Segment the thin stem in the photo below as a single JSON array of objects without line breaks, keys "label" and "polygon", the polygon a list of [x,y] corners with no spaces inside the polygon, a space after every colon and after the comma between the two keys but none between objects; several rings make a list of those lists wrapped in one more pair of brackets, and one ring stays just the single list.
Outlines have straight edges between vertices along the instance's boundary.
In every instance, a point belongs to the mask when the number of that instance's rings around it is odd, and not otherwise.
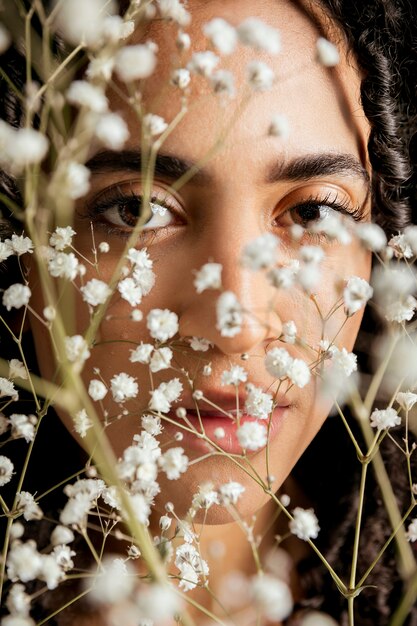
[{"label": "thin stem", "polygon": [[358,510],[356,520],[355,534],[353,550],[351,570],[350,581],[350,590],[354,590],[355,586],[357,564],[359,549],[360,534],[364,500],[366,482],[368,463],[368,461],[362,464],[361,480],[360,484]]}]

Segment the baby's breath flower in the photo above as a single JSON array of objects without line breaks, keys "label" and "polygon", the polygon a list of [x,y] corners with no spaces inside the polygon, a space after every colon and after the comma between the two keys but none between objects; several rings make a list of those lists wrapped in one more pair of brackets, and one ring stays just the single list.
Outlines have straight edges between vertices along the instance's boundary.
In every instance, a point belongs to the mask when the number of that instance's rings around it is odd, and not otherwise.
[{"label": "baby's breath flower", "polygon": [[162,531],[164,532],[168,531],[172,523],[172,517],[171,519],[168,515],[164,515],[162,516],[161,516],[159,521],[159,525]]},{"label": "baby's breath flower", "polygon": [[164,347],[154,351],[150,360],[149,370],[154,373],[166,369],[170,367],[173,354],[172,350],[168,347]]},{"label": "baby's breath flower", "polygon": [[220,60],[218,56],[211,51],[194,52],[190,61],[186,67],[192,72],[206,77],[212,76],[211,75],[218,64]]},{"label": "baby's breath flower", "polygon": [[167,129],[168,125],[167,123],[161,116],[149,113],[144,116],[142,121],[143,127],[146,133],[153,137],[157,136],[163,133]]},{"label": "baby's breath flower", "polygon": [[188,467],[188,457],[184,454],[184,450],[180,446],[175,448],[171,448],[159,457],[158,462],[159,466],[166,474],[169,480],[175,480],[179,479],[181,474],[187,471]]},{"label": "baby's breath flower", "polygon": [[401,259],[408,259],[413,257],[413,251],[408,243],[407,239],[404,234],[399,234],[401,235],[392,236],[388,243],[388,245],[394,252],[395,257]]},{"label": "baby's breath flower", "polygon": [[269,350],[265,357],[265,366],[268,372],[275,378],[281,378],[287,376],[293,361],[293,359],[286,349],[282,348],[274,348]]},{"label": "baby's breath flower", "polygon": [[268,133],[270,136],[277,137],[284,139],[288,138],[290,132],[290,128],[288,118],[283,115],[279,114],[275,114],[271,119],[270,124],[268,129]]},{"label": "baby's breath flower", "polygon": [[288,369],[287,375],[293,384],[301,388],[302,388],[310,382],[311,374],[308,365],[304,361],[300,359],[293,359],[293,360]]},{"label": "baby's breath flower", "polygon": [[23,362],[17,359],[11,359],[9,362],[9,378],[13,379],[18,378],[24,379],[28,379],[28,374]]},{"label": "baby's breath flower", "polygon": [[108,253],[110,250],[110,246],[108,242],[103,241],[102,243],[101,241],[98,247],[99,251],[104,254]]},{"label": "baby's breath flower", "polygon": [[[20,584],[14,584],[10,588],[6,602],[6,606],[9,611],[12,615],[16,615],[18,618],[25,618],[29,616],[31,597],[25,593],[25,589],[24,585]],[[27,626],[24,623],[20,626]],[[29,625],[29,621],[26,623]],[[4,624],[4,621],[1,623]]]},{"label": "baby's breath flower", "polygon": [[230,291],[224,291],[219,297],[216,304],[216,310],[217,320],[216,327],[220,332],[221,336],[226,337],[232,337],[240,333],[243,320],[242,308],[235,294]]},{"label": "baby's breath flower", "polygon": [[407,540],[411,542],[413,542],[417,541],[417,518],[413,519],[415,520],[412,520],[408,527],[406,534]]},{"label": "baby's breath flower", "polygon": [[7,379],[6,378],[0,377],[0,398],[5,396],[9,396],[17,400],[18,398],[18,393],[15,388],[13,383]]},{"label": "baby's breath flower", "polygon": [[184,32],[179,31],[176,40],[176,45],[179,51],[184,51],[189,50],[191,44],[191,40],[189,34]]},{"label": "baby's breath flower", "polygon": [[120,80],[127,82],[148,78],[153,72],[156,66],[156,56],[153,47],[148,44],[140,44],[129,46],[125,46],[118,51],[115,58],[115,70]]},{"label": "baby's breath flower", "polygon": [[157,624],[169,623],[173,621],[176,615],[180,614],[183,607],[182,602],[178,595],[170,585],[161,583],[151,583],[153,584],[144,585],[139,588],[135,602],[139,610],[141,616],[140,623],[141,626],[150,626]]},{"label": "baby's breath flower", "polygon": [[5,291],[3,295],[2,302],[3,306],[9,311],[13,308],[19,309],[23,306],[27,306],[29,302],[31,296],[31,292],[30,288],[26,285],[17,283],[12,285],[7,289]]},{"label": "baby's breath flower", "polygon": [[319,63],[325,67],[333,67],[337,65],[340,60],[340,56],[337,47],[332,43],[323,37],[319,37],[316,43],[316,49],[317,59]]},{"label": "baby's breath flower", "polygon": [[65,338],[65,345],[66,355],[69,361],[69,362],[78,364],[80,367],[89,358],[91,354],[88,348],[88,346],[84,338],[80,335],[76,335]]},{"label": "baby's breath flower", "polygon": [[360,223],[356,225],[355,233],[366,248],[374,252],[379,252],[383,250],[387,244],[387,239],[384,231],[379,225],[371,223]]},{"label": "baby's breath flower", "polygon": [[413,225],[406,227],[403,232],[406,244],[412,249],[413,255],[417,255],[417,226]]},{"label": "baby's breath flower", "polygon": [[300,264],[298,260],[294,260],[287,265],[275,268],[270,269],[267,274],[267,278],[270,283],[276,288],[289,289],[294,283],[297,274],[299,270]]},{"label": "baby's breath flower", "polygon": [[29,415],[29,416],[22,414],[12,414],[9,418],[10,423],[12,428],[12,438],[24,438],[27,443],[34,440],[35,435],[35,431],[36,417]]},{"label": "baby's breath flower", "polygon": [[237,438],[243,450],[257,450],[264,447],[267,442],[267,429],[264,424],[262,424],[256,421],[245,421],[237,430]]},{"label": "baby's breath flower", "polygon": [[331,359],[334,366],[338,371],[346,376],[350,376],[353,372],[357,370],[357,356],[353,353],[348,352],[345,348],[339,349],[335,346],[332,346],[329,350],[331,355]]},{"label": "baby's breath flower", "polygon": [[221,383],[223,386],[228,385],[240,386],[238,385],[247,381],[247,377],[248,375],[246,370],[240,366],[236,365],[227,370],[223,371],[221,375]]},{"label": "baby's breath flower", "polygon": [[224,19],[220,18],[213,18],[212,20],[204,25],[202,30],[204,34],[209,40],[211,44],[220,54],[227,55],[232,54],[237,44],[238,39],[236,29]]},{"label": "baby's breath flower", "polygon": [[13,474],[14,466],[8,457],[0,455],[0,487],[6,485],[11,479]]},{"label": "baby's breath flower", "polygon": [[271,395],[262,391],[263,390],[252,384],[247,385],[248,393],[245,402],[245,410],[247,414],[260,419],[267,419],[271,413],[273,408],[273,400]]},{"label": "baby's breath flower", "polygon": [[137,309],[135,309],[131,311],[130,315],[130,319],[135,322],[139,322],[142,321],[143,317],[143,312]]},{"label": "baby's breath flower", "polygon": [[221,289],[221,279],[222,265],[218,263],[206,263],[196,272],[196,276],[194,280],[194,285],[196,289],[197,293],[201,293],[207,289]]},{"label": "baby's breath flower", "polygon": [[157,0],[158,7],[160,14],[163,19],[171,20],[175,22],[182,27],[186,26],[191,22],[191,17],[189,13],[184,6],[180,0]]},{"label": "baby's breath flower", "polygon": [[67,247],[72,246],[72,237],[76,234],[70,225],[66,227],[57,227],[50,237],[49,241],[49,245],[54,248],[58,251],[63,251]]},{"label": "baby's breath flower", "polygon": [[290,589],[287,583],[268,574],[259,574],[252,579],[251,594],[254,602],[259,611],[271,622],[280,622],[286,619],[291,613],[293,609],[293,601]]},{"label": "baby's breath flower", "polygon": [[70,199],[75,200],[85,196],[90,188],[90,182],[89,182],[91,174],[90,170],[82,164],[73,161],[69,161],[61,166],[58,172],[59,185],[65,193]]},{"label": "baby's breath flower", "polygon": [[51,322],[55,319],[56,315],[56,310],[53,306],[49,305],[43,309],[43,315],[46,320],[50,322]]},{"label": "baby's breath flower", "polygon": [[13,172],[18,173],[26,166],[40,163],[45,157],[48,151],[49,145],[49,141],[42,133],[31,128],[22,128],[14,130],[10,136],[10,140],[5,147],[5,154],[7,163],[5,165],[10,167]]},{"label": "baby's breath flower", "polygon": [[137,396],[139,388],[135,378],[123,372],[113,376],[110,382],[111,386],[111,390],[113,397],[114,401],[120,403]]},{"label": "baby's breath flower", "polygon": [[108,107],[108,101],[103,90],[99,87],[84,80],[76,80],[71,83],[66,93],[67,101],[72,105],[88,109],[96,113],[103,113],[107,111]]},{"label": "baby's breath flower", "polygon": [[80,290],[83,296],[83,300],[92,306],[97,306],[104,303],[108,299],[112,292],[109,286],[103,281],[93,278],[84,285]]},{"label": "baby's breath flower", "polygon": [[101,35],[104,41],[110,43],[117,43],[121,40],[128,38],[134,32],[134,22],[130,20],[125,21],[121,16],[117,15],[104,16],[101,31]]},{"label": "baby's breath flower", "polygon": [[148,414],[144,414],[141,418],[141,423],[143,429],[154,437],[162,433],[162,429],[161,420],[159,417]]},{"label": "baby's breath flower", "polygon": [[366,280],[356,276],[353,276],[348,280],[343,292],[343,296],[346,316],[351,316],[362,308],[373,295],[373,289]]},{"label": "baby's breath flower", "polygon": [[0,243],[0,263],[4,262],[5,260],[14,254],[14,250],[10,244],[10,240],[6,240],[1,242]]},{"label": "baby's breath flower", "polygon": [[42,560],[41,556],[37,550],[36,543],[32,540],[30,540],[25,543],[18,541],[14,541],[7,556],[7,574],[9,579],[13,582],[20,581],[25,583],[35,579],[39,575],[41,568]]},{"label": "baby's breath flower", "polygon": [[312,508],[308,509],[304,509],[300,507],[296,507],[292,512],[293,518],[289,524],[289,528],[292,534],[296,535],[300,539],[305,541],[317,538],[320,529],[317,518]]},{"label": "baby's breath flower", "polygon": [[407,391],[409,392],[399,392],[396,396],[396,400],[402,409],[407,411],[412,409],[412,408],[417,401],[417,394]]},{"label": "baby's breath flower", "polygon": [[220,427],[216,427],[214,431],[214,437],[218,440],[220,440],[224,438],[225,436],[225,432],[224,428]]},{"label": "baby's breath flower", "polygon": [[190,347],[195,351],[200,351],[205,352],[210,349],[213,345],[210,341],[204,338],[200,337],[191,337],[190,342]]},{"label": "baby's breath flower", "polygon": [[271,233],[266,233],[266,234],[259,236],[244,247],[241,258],[241,263],[243,266],[253,270],[265,269],[272,265],[274,265],[277,259],[277,250],[280,242],[278,238]]},{"label": "baby's breath flower", "polygon": [[102,34],[105,20],[113,4],[105,0],[91,0],[87,3],[82,0],[66,0],[62,3],[55,2],[59,5],[55,17],[55,26],[66,41],[75,46],[83,43],[92,48],[99,46],[103,42]]},{"label": "baby's breath flower", "polygon": [[121,150],[129,137],[129,131],[126,123],[121,116],[115,113],[107,113],[107,114],[100,116],[95,128],[95,134],[102,144],[112,150]]},{"label": "baby's breath flower", "polygon": [[[134,588],[136,579],[134,567],[128,562],[110,555],[107,555],[102,559],[100,568],[96,572],[95,578],[93,580],[93,584],[89,593],[89,597],[93,603],[97,605],[108,604],[115,604],[124,600],[129,597]],[[91,584],[91,579],[89,579],[89,588]]]},{"label": "baby's breath flower", "polygon": [[64,278],[71,281],[76,278],[79,268],[79,262],[73,252],[68,253],[60,252],[53,255],[48,261],[48,270],[52,277],[59,278]]},{"label": "baby's breath flower", "polygon": [[396,410],[392,408],[388,408],[383,410],[376,409],[371,413],[370,418],[370,425],[373,427],[378,429],[378,431],[388,429],[397,426],[401,424],[401,418],[398,414]]},{"label": "baby's breath flower", "polygon": [[26,521],[37,520],[41,519],[43,517],[43,513],[41,508],[35,501],[34,496],[30,493],[26,491],[22,491],[17,494],[16,499],[16,508],[22,513],[24,518]]},{"label": "baby's breath flower", "polygon": [[57,525],[53,530],[51,534],[51,542],[53,546],[61,545],[65,545],[73,542],[75,538],[74,534],[72,530],[66,527],[61,525]]},{"label": "baby's breath flower", "polygon": [[294,344],[296,339],[297,332],[297,328],[294,321],[291,320],[283,324],[282,329],[283,340],[287,343],[290,344]]},{"label": "baby's breath flower", "polygon": [[68,545],[55,545],[55,546],[51,554],[55,559],[57,564],[64,572],[74,568],[74,563],[72,559],[73,556],[76,556],[76,552],[72,550]]},{"label": "baby's breath flower", "polygon": [[136,306],[141,303],[143,293],[141,288],[133,278],[128,277],[118,282],[118,290],[122,298],[128,302],[132,307]]},{"label": "baby's breath flower", "polygon": [[255,50],[264,51],[270,54],[275,55],[279,53],[281,49],[280,33],[277,30],[260,19],[255,17],[246,18],[238,27],[237,31],[240,42],[255,49]]},{"label": "baby's breath flower", "polygon": [[73,420],[75,432],[79,434],[83,438],[86,436],[87,432],[93,425],[85,409],[82,409],[76,413]]},{"label": "baby's breath flower", "polygon": [[373,273],[373,282],[375,293],[375,300],[381,308],[387,320],[400,323],[411,319],[417,306],[417,301],[411,294],[414,292],[416,287],[415,276],[410,269],[396,265],[387,265],[383,267],[377,267]]},{"label": "baby's breath flower", "polygon": [[176,550],[175,566],[180,570],[181,578],[180,587],[185,591],[195,588],[199,581],[200,575],[207,576],[209,572],[208,563],[202,559],[196,548],[188,542],[179,546]]},{"label": "baby's breath flower", "polygon": [[178,68],[172,72],[171,77],[171,83],[175,86],[179,87],[181,89],[185,89],[189,84],[191,79],[189,70],[185,68]]},{"label": "baby's breath flower", "polygon": [[227,506],[228,505],[235,505],[241,497],[245,491],[245,488],[239,483],[234,481],[230,481],[224,484],[219,487],[218,492],[219,500],[220,504]]},{"label": "baby's breath flower", "polygon": [[210,82],[212,86],[214,92],[218,94],[224,94],[232,99],[235,95],[235,91],[234,76],[232,72],[225,70],[220,69],[213,73],[210,77]]},{"label": "baby's breath flower", "polygon": [[218,494],[216,490],[214,490],[212,482],[208,482],[204,484],[198,486],[198,492],[193,496],[192,503],[192,507],[195,513],[200,508],[208,510],[212,506],[219,503],[218,498]]},{"label": "baby's breath flower", "polygon": [[131,354],[129,359],[132,363],[139,362],[145,364],[150,362],[151,353],[154,349],[153,344],[146,343],[141,342],[139,346],[137,346],[134,350],[130,350]]},{"label": "baby's breath flower", "polygon": [[173,337],[178,331],[178,316],[173,312],[167,309],[152,309],[147,316],[147,327],[150,333],[151,337],[160,341],[164,342]]},{"label": "baby's breath flower", "polygon": [[261,61],[253,60],[247,66],[247,72],[248,82],[254,91],[266,91],[272,88],[275,78],[274,72],[268,65]]}]

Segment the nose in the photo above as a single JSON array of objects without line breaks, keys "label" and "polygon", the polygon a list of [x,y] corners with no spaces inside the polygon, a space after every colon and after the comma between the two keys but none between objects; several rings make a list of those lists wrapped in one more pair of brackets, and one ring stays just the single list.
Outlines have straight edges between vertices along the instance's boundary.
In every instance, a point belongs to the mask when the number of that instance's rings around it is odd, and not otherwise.
[{"label": "nose", "polygon": [[[190,286],[183,293],[179,318],[179,332],[182,337],[189,336],[203,337],[211,342],[223,353],[229,355],[238,355],[252,352],[280,336],[282,328],[281,320],[274,304],[274,291],[267,279],[265,270],[255,271],[242,266],[241,257],[243,247],[261,233],[254,228],[241,228],[234,226],[235,221],[229,220],[222,228],[208,229],[197,245],[199,249],[193,256],[194,262],[198,261],[187,281]],[[223,292],[232,292],[236,297],[241,308],[240,325],[240,332],[230,334],[219,326],[218,305],[219,298]],[[195,273],[209,260],[222,265],[220,290],[207,289],[198,294],[194,285]]]}]

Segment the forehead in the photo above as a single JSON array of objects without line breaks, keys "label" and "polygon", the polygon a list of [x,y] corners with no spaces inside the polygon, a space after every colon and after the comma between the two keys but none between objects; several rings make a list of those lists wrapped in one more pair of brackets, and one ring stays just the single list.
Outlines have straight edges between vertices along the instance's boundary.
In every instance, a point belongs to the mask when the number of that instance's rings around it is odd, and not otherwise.
[{"label": "forehead", "polygon": [[[144,111],[160,115],[170,123],[181,110],[183,94],[170,84],[170,74],[174,68],[185,67],[194,52],[211,49],[203,33],[204,24],[218,16],[235,26],[248,17],[257,17],[279,30],[281,41],[281,52],[274,56],[240,45],[233,54],[221,57],[218,68],[231,71],[235,77],[236,95],[232,100],[214,94],[207,79],[194,75],[187,98],[187,113],[164,144],[164,150],[195,159],[203,158],[207,151],[228,127],[227,138],[211,161],[209,167],[221,166],[225,157],[232,155],[234,162],[243,164],[249,155],[253,164],[266,160],[271,149],[279,151],[284,160],[303,154],[349,150],[358,156],[365,166],[367,162],[366,147],[369,127],[360,105],[360,75],[354,60],[345,46],[342,36],[315,3],[314,12],[298,3],[281,0],[263,0],[255,3],[251,0],[192,0],[187,4],[193,20],[187,30],[191,37],[191,50],[179,54],[175,44],[177,30],[175,26],[161,21],[154,21],[145,32],[135,32],[131,44],[150,39],[158,45],[158,63],[155,73],[144,85],[142,100]],[[247,84],[247,64],[256,59],[265,62],[274,70],[276,78],[273,88],[266,92],[251,92]],[[321,66],[316,59],[316,40],[324,34],[338,45],[341,58],[339,65],[332,69]],[[290,134],[286,141],[268,138],[268,128],[272,117],[277,114],[283,115],[288,121]],[[130,145],[134,146],[139,136],[140,124],[136,115],[126,107],[116,94],[111,94],[112,106],[117,110],[123,109],[131,127]]]}]

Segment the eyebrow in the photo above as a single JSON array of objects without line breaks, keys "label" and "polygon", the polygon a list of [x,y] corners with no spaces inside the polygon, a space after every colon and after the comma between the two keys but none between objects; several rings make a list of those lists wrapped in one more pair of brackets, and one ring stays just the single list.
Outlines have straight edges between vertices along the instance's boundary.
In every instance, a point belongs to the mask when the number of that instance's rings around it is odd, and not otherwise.
[{"label": "eyebrow", "polygon": [[[330,153],[320,153],[296,157],[287,163],[281,160],[274,163],[268,169],[265,181],[267,185],[287,180],[294,181],[306,181],[324,176],[335,175],[346,177],[361,178],[367,187],[370,183],[370,176],[360,161],[350,153]],[[175,182],[193,169],[192,179],[195,184],[205,185],[213,183],[213,176],[204,167],[198,170],[198,163],[173,155],[158,153],[155,159],[155,175]],[[125,150],[118,152],[104,149],[91,158],[86,164],[92,173],[101,173],[126,171],[140,173],[142,165],[142,153],[138,150]]]}]

